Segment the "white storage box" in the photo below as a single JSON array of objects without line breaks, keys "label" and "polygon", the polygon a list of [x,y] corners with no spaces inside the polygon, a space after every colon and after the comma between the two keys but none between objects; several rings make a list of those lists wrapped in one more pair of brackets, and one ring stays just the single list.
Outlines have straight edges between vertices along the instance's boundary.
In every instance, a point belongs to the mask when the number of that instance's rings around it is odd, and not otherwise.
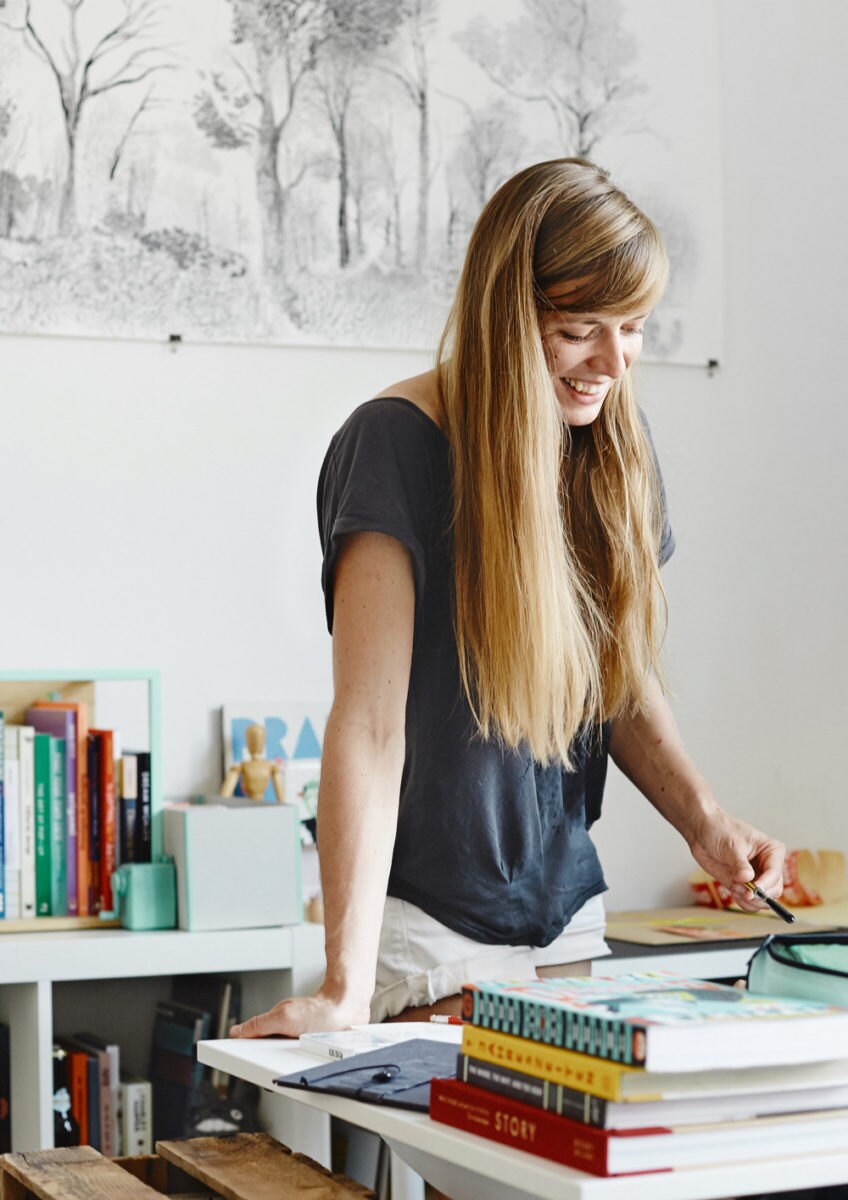
[{"label": "white storage box", "polygon": [[281,805],[210,797],[203,803],[179,803],[164,807],[164,849],[176,863],[178,923],[180,929],[196,931],[298,924],[302,921],[299,813],[297,805]]}]

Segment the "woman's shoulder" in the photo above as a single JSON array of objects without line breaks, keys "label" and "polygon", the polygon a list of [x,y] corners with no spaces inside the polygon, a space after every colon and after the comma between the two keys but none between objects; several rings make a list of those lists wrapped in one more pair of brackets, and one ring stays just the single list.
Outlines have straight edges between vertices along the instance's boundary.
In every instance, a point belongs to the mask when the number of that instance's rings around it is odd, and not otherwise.
[{"label": "woman's shoulder", "polygon": [[392,401],[399,401],[424,415],[433,424],[441,430],[441,410],[437,377],[434,369],[412,377],[386,387],[373,398],[373,402]]}]

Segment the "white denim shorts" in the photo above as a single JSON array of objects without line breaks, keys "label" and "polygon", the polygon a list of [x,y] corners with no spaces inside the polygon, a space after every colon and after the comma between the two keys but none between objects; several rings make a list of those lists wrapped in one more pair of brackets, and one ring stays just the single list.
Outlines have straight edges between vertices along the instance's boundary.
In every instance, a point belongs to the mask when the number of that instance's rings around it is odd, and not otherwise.
[{"label": "white denim shorts", "polygon": [[398,1014],[407,1008],[433,1004],[436,1000],[459,993],[464,982],[486,979],[536,978],[536,967],[587,961],[612,953],[604,941],[605,913],[602,895],[589,899],[555,940],[546,947],[487,945],[456,933],[412,904],[390,896],[386,900],[380,937],[375,990],[371,1003],[371,1022],[378,1022]]}]

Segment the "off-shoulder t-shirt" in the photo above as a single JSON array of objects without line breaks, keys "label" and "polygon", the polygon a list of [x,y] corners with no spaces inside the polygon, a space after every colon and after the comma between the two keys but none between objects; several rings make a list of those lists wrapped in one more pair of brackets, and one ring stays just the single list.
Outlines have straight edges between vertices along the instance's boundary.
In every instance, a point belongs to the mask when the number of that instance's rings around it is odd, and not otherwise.
[{"label": "off-shoulder t-shirt", "polygon": [[[589,828],[600,812],[606,772],[608,728],[599,742],[574,746],[574,770],[535,762],[529,749],[508,749],[496,740],[481,741],[461,684],[451,605],[453,574],[450,522],[452,489],[448,443],[438,426],[412,402],[398,397],[370,400],[355,410],[331,441],[318,481],[318,515],[323,557],[322,576],[328,627],[332,632],[334,573],[343,539],[352,532],[375,531],[395,537],[409,550],[415,586],[414,638],[406,712],[406,742],[397,828],[387,893],[414,904],[455,931],[485,944],[548,945],[589,898],[607,889]],[[665,516],[660,561],[672,553],[673,537]]]}]

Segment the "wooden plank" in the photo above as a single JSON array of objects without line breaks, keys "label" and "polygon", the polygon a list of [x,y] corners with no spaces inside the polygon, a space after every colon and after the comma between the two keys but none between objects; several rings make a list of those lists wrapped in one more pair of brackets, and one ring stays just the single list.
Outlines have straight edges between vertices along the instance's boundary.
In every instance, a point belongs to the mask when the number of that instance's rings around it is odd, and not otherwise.
[{"label": "wooden plank", "polygon": [[88,706],[90,726],[94,724],[94,706],[95,690],[93,681],[49,680],[0,680],[0,711],[4,712],[6,724],[24,724],[26,709],[37,702],[51,698],[51,693],[58,693],[57,698],[64,702],[78,703],[85,702]]},{"label": "wooden plank", "polygon": [[168,1168],[167,1163],[157,1155],[151,1154],[120,1157],[113,1160],[116,1164],[142,1182],[163,1194],[167,1194]]},{"label": "wooden plank", "polygon": [[[10,1154],[3,1157],[3,1171],[29,1189],[19,1194],[27,1198],[31,1196],[41,1200],[161,1200],[161,1195],[91,1147],[85,1146]],[[14,1191],[4,1193],[12,1200],[17,1200]]]},{"label": "wooden plank", "polygon": [[0,1159],[0,1200],[31,1200],[32,1194],[19,1181],[6,1171],[3,1165],[3,1159]]},{"label": "wooden plank", "polygon": [[188,1140],[157,1142],[155,1149],[158,1154],[213,1189],[225,1200],[293,1200],[307,1194],[311,1200],[373,1200],[376,1193],[341,1175],[333,1175],[305,1156],[295,1154],[267,1134],[256,1133],[220,1138],[196,1138]]}]

